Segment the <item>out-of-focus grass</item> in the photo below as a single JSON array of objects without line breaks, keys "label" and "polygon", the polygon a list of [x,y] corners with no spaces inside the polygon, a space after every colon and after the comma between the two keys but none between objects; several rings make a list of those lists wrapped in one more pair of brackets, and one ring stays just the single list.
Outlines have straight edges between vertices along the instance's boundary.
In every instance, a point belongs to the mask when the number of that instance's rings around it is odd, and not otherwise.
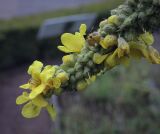
[{"label": "out-of-focus grass", "polygon": [[52,18],[57,17],[70,15],[82,13],[99,12],[106,11],[114,8],[118,6],[117,5],[121,4],[124,0],[106,0],[106,2],[102,2],[94,4],[92,4],[84,6],[67,9],[62,9],[55,11],[53,11],[42,13],[39,14],[26,17],[15,18],[10,20],[4,21],[5,20],[0,20],[0,30],[7,30],[21,28],[35,27],[39,27],[41,23],[45,20],[49,18]]},{"label": "out-of-focus grass", "polygon": [[154,86],[154,82],[149,75],[150,68],[150,64],[144,63],[132,62],[132,64],[127,68],[120,66],[112,70],[108,71],[105,75],[101,77],[94,83],[84,92],[80,96],[76,95],[68,96],[67,98],[63,98],[63,107],[61,119],[61,123],[63,127],[61,128],[61,132],[64,132],[66,134],[108,134],[159,134],[160,132],[160,91]]}]

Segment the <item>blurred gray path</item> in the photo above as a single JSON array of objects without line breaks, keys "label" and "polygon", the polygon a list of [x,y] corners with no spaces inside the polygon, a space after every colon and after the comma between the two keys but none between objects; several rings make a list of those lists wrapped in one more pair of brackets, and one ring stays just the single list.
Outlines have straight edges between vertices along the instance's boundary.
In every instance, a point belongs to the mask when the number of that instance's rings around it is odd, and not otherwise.
[{"label": "blurred gray path", "polygon": [[97,3],[106,0],[0,0],[0,18],[8,18],[12,17],[28,15],[37,13],[47,11],[61,9],[66,8],[70,8],[84,5],[93,3]]}]

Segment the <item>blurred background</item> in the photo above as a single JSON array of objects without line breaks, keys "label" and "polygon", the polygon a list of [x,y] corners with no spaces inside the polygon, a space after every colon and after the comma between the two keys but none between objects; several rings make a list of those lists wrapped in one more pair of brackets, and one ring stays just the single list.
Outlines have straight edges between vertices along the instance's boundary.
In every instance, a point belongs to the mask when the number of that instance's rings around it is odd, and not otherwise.
[{"label": "blurred background", "polygon": [[[40,116],[35,119],[26,119],[21,116],[21,108],[15,104],[16,97],[21,94],[21,90],[19,90],[19,85],[25,84],[29,77],[26,72],[29,65],[36,59],[46,63],[47,64],[60,64],[63,53],[59,52],[56,47],[60,44],[60,33],[69,30],[72,23],[62,23],[65,27],[55,35],[46,33],[51,29],[57,31],[55,24],[60,17],[83,14],[89,13],[95,17],[92,21],[92,26],[89,27],[88,32],[92,31],[98,27],[98,22],[106,18],[110,14],[110,10],[116,7],[125,0],[44,0],[0,0],[0,87],[0,130],[2,134],[35,134],[160,134],[160,78],[159,80],[160,73],[158,65],[152,65],[143,61],[134,61],[127,67],[120,66],[108,72],[100,78],[84,92],[80,93],[66,93],[56,98],[57,106],[59,113],[57,120],[53,123],[48,116],[46,111],[42,111]],[[160,40],[160,35],[155,32],[156,40],[155,46],[159,49],[158,43]],[[74,28],[76,32],[79,26]],[[64,17],[61,21],[66,20]],[[43,36],[49,34],[48,37]]]}]

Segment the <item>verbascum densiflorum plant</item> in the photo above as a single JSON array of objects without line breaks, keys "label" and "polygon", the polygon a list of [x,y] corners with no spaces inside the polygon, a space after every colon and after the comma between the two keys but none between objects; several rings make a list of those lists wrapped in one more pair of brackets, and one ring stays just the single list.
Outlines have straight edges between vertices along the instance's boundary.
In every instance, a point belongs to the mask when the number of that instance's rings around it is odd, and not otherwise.
[{"label": "verbascum densiflorum plant", "polygon": [[160,64],[160,56],[158,51],[153,47],[154,41],[153,31],[157,30],[160,26],[160,0],[128,0],[117,8],[111,11],[111,16],[101,22],[100,22],[98,30],[88,35],[86,34],[87,28],[86,24],[81,24],[79,31],[74,34],[68,33],[64,33],[61,37],[62,45],[57,48],[67,54],[62,58],[62,65],[49,65],[45,66],[39,61],[34,61],[32,65],[28,68],[28,74],[32,76],[29,81],[25,84],[19,87],[26,90],[17,98],[16,103],[20,105],[24,104],[22,111],[22,115],[27,118],[31,118],[36,117],[40,114],[41,109],[44,108],[48,111],[53,120],[56,116],[56,112],[54,106],[50,102],[50,98],[54,95],[59,95],[64,92],[82,91],[86,89],[88,85],[95,81],[97,77],[116,66],[121,64],[128,65],[131,59],[140,59],[144,58],[149,62],[155,64]]}]

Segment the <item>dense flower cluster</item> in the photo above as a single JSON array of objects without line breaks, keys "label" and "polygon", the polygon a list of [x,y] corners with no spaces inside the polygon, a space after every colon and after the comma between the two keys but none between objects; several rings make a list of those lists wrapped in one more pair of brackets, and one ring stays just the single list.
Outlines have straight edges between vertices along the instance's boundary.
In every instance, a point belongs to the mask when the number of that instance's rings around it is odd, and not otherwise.
[{"label": "dense flower cluster", "polygon": [[[63,63],[59,66],[55,65],[54,67],[50,65],[43,67],[43,64],[39,61],[34,61],[32,65],[28,68],[28,74],[31,75],[31,78],[27,84],[20,86],[20,88],[25,89],[29,89],[28,92],[24,90],[23,94],[18,97],[16,101],[17,104],[25,104],[22,110],[22,115],[27,118],[32,118],[38,116],[40,112],[41,108],[46,108],[50,115],[54,120],[56,113],[54,107],[48,102],[52,95],[57,95],[63,92],[68,91],[81,91],[85,89],[90,84],[96,80],[96,77],[102,74],[106,71],[120,64],[128,65],[131,59],[139,59],[144,58],[151,63],[156,64],[160,64],[160,57],[159,53],[152,45],[154,42],[154,38],[152,32],[157,26],[160,26],[160,20],[158,16],[160,12],[160,3],[156,4],[154,3],[160,1],[152,0],[128,0],[127,2],[115,9],[111,11],[111,16],[101,22],[97,31],[90,34],[85,38],[87,27],[85,24],[81,24],[79,31],[74,34],[64,33],[61,37],[62,46],[58,46],[58,49],[68,54],[62,57]],[[152,18],[152,21],[149,20]]]}]

